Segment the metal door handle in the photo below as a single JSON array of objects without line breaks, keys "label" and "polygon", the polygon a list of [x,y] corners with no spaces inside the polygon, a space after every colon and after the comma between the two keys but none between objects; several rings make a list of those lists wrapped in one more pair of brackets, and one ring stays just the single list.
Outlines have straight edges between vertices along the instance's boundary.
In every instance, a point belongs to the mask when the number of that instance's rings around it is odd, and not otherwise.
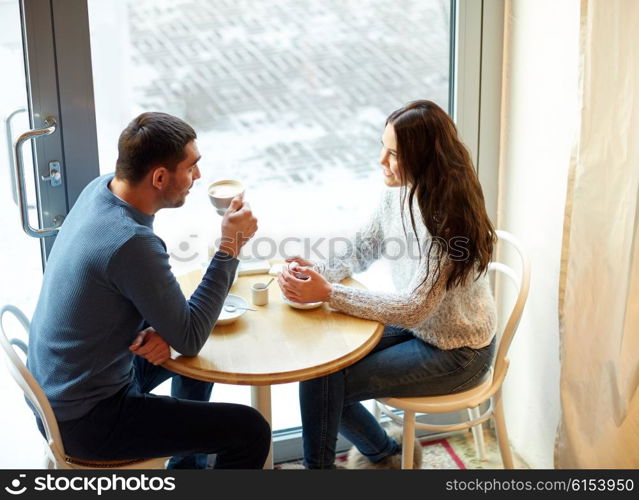
[{"label": "metal door handle", "polygon": [[23,161],[22,156],[22,146],[24,142],[35,139],[42,136],[50,135],[55,132],[57,123],[54,117],[49,116],[44,120],[47,127],[28,131],[20,135],[17,139],[14,146],[15,160],[15,176],[17,180],[17,192],[21,217],[22,226],[25,232],[30,236],[38,238],[42,238],[57,234],[63,218],[62,216],[56,216],[53,220],[55,225],[51,227],[41,229],[33,228],[29,222]]},{"label": "metal door handle", "polygon": [[[12,197],[15,204],[18,205],[17,189],[16,184],[15,169],[13,149],[13,136],[12,121],[14,117],[20,113],[26,112],[26,108],[18,108],[5,117],[6,142],[8,151],[8,161],[10,177]],[[34,206],[29,206],[29,208],[34,208]]]}]

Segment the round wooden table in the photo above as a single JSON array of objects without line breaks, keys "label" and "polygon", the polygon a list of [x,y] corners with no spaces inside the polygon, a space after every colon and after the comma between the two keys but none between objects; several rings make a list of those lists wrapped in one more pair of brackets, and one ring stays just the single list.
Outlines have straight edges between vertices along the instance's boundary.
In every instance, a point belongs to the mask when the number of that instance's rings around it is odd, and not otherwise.
[{"label": "round wooden table", "polygon": [[[267,282],[272,276],[263,274],[240,276],[229,292],[243,297],[255,311],[247,311],[232,324],[215,326],[197,357],[186,357],[173,352],[173,358],[162,365],[171,371],[199,380],[252,386],[252,404],[271,424],[271,400],[270,385],[306,380],[335,372],[354,363],[370,352],[380,339],[383,331],[383,325],[378,322],[354,317],[332,310],[325,304],[316,309],[301,310],[290,307],[282,300],[279,287],[275,280],[269,287],[269,303],[264,306],[254,306],[251,302],[251,284],[258,282]],[[177,279],[185,295],[189,297],[201,282],[202,271],[194,271]],[[362,287],[356,280],[349,278],[341,283],[351,286]],[[266,466],[272,468],[272,448]]]}]

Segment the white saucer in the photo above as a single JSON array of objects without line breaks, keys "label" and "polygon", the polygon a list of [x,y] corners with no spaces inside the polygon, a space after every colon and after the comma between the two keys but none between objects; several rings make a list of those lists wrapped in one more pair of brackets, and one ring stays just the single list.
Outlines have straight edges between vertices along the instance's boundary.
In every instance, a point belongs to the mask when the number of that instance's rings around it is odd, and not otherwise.
[{"label": "white saucer", "polygon": [[[226,311],[223,307],[217,320],[215,324],[218,325],[224,325],[232,323],[242,316],[246,311],[245,309],[237,309],[233,312]],[[241,296],[230,294],[225,299],[224,305],[232,305],[238,307],[249,307],[248,303]]]},{"label": "white saucer", "polygon": [[324,302],[319,302],[301,303],[292,301],[288,299],[282,294],[280,294],[283,301],[288,305],[294,308],[303,310],[310,309],[314,309],[320,307]]}]

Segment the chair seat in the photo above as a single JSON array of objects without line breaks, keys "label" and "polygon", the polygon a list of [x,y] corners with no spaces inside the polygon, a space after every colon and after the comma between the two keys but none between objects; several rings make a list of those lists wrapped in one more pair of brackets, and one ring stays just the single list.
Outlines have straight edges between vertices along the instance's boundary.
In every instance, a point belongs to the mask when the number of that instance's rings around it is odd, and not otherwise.
[{"label": "chair seat", "polygon": [[382,398],[377,399],[383,404],[397,409],[422,413],[444,413],[458,411],[465,408],[474,408],[483,402],[488,398],[492,385],[493,373],[491,369],[487,374],[479,385],[468,390],[452,394],[437,396],[394,398],[396,397]]},{"label": "chair seat", "polygon": [[146,459],[131,459],[108,461],[96,461],[81,459],[69,456],[65,456],[65,461],[73,468],[102,469],[114,468],[147,469],[163,469],[165,462],[171,457],[165,457]]}]

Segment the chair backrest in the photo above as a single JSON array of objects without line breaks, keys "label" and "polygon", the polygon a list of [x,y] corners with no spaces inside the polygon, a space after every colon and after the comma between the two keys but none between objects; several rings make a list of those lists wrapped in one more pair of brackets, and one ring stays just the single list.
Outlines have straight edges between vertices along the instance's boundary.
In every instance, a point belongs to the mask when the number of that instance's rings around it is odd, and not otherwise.
[{"label": "chair backrest", "polygon": [[0,311],[0,344],[9,371],[33,407],[39,415],[45,429],[47,445],[47,452],[51,461],[57,464],[65,464],[65,453],[55,415],[45,394],[14,348],[19,348],[26,356],[28,352],[27,344],[17,338],[9,338],[5,332],[4,321],[5,314],[9,313],[16,317],[28,333],[30,328],[30,322],[21,310],[12,305],[5,305]]},{"label": "chair backrest", "polygon": [[502,230],[497,230],[498,241],[507,243],[515,250],[520,262],[520,272],[518,273],[509,266],[500,262],[490,262],[487,270],[501,273],[505,276],[514,284],[518,291],[517,297],[504,328],[499,337],[499,343],[495,359],[494,368],[493,381],[500,385],[505,377],[509,362],[507,355],[510,346],[519,324],[527,298],[530,284],[530,262],[518,239],[512,234]]}]

